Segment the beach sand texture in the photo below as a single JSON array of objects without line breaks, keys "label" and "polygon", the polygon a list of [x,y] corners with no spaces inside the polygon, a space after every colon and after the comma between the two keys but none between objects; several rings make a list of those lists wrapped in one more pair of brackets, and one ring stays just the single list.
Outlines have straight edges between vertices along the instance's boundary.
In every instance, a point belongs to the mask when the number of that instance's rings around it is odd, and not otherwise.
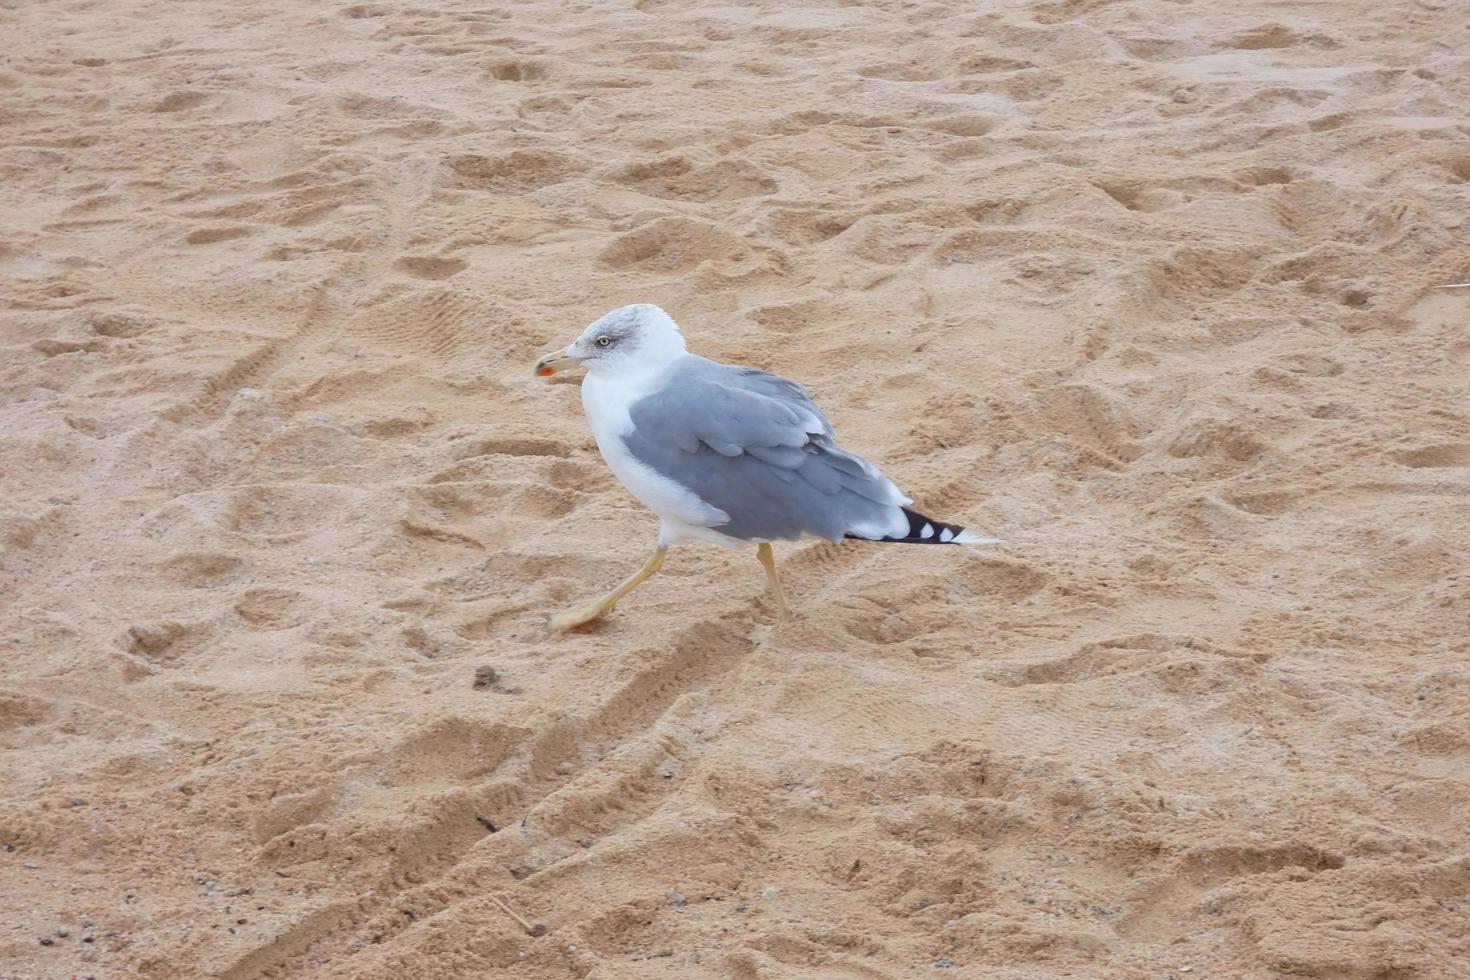
[{"label": "beach sand texture", "polygon": [[[1167,977],[1457,978],[1470,974],[1470,294],[1436,287],[1470,280],[1470,20],[1454,1],[746,4],[13,0],[0,6],[0,968],[4,978]],[[686,547],[600,626],[552,636],[545,617],[603,592],[646,557],[657,522],[614,481],[591,442],[575,383],[538,383],[529,366],[609,308],[636,300],[667,307],[701,354],[788,374],[811,387],[846,445],[879,463],[926,512],[1008,540],[995,551],[820,543],[776,549],[797,620],[777,628],[754,552]],[[496,898],[548,932],[527,936]]]}]

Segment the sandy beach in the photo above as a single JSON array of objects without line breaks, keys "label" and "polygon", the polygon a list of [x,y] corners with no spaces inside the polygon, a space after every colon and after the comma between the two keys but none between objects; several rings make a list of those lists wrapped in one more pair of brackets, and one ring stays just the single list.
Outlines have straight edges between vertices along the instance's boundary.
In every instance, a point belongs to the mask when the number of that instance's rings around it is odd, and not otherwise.
[{"label": "sandy beach", "polygon": [[[1212,3],[1169,0],[961,3],[391,2],[10,0],[0,4],[0,947],[0,978],[26,978],[1053,978],[1453,980],[1470,974],[1470,292],[1438,287],[1470,281],[1470,18],[1454,0]],[[606,470],[583,416],[577,381],[533,379],[531,363],[615,305],[656,302],[680,321],[693,351],[800,379],[829,414],[843,444],[879,464],[927,513],[1007,540],[990,552],[857,543],[781,545],[775,553],[797,618],[779,626],[754,554],[691,544],[602,623],[556,635],[547,616],[603,593],[645,559],[658,523]]]}]

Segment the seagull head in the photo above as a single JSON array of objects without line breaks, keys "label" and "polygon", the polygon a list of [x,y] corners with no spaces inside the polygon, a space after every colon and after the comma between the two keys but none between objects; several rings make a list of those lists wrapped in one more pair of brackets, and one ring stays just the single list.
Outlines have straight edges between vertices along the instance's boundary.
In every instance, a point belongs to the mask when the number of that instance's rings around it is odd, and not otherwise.
[{"label": "seagull head", "polygon": [[653,304],[633,304],[610,311],[590,324],[574,342],[562,350],[551,352],[539,359],[534,367],[537,377],[548,377],[579,364],[591,374],[614,374],[640,372],[659,366],[685,352],[685,341],[675,321],[663,310]]}]

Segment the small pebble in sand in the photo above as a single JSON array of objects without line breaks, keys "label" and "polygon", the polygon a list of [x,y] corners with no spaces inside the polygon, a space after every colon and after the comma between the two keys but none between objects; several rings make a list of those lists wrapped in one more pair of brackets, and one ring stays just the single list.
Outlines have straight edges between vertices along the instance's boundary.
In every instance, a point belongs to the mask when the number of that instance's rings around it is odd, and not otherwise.
[{"label": "small pebble in sand", "polygon": [[935,961],[933,965],[937,969],[948,969],[952,967],[952,961],[947,958],[942,958]]},{"label": "small pebble in sand", "polygon": [[50,946],[54,945],[54,940],[49,937],[39,938],[40,945],[45,946]]},{"label": "small pebble in sand", "polygon": [[773,886],[766,886],[762,892],[762,899],[767,901],[776,899],[780,893],[779,889]]},{"label": "small pebble in sand", "polygon": [[571,775],[573,771],[571,764],[567,762],[562,762],[557,765],[555,770],[558,775],[567,776]]},{"label": "small pebble in sand", "polygon": [[685,896],[677,890],[673,890],[668,893],[667,900],[668,904],[672,907],[682,907],[687,904],[687,900]]},{"label": "small pebble in sand", "polygon": [[498,671],[491,665],[483,664],[476,668],[474,675],[473,688],[482,689],[494,685],[499,679]]}]

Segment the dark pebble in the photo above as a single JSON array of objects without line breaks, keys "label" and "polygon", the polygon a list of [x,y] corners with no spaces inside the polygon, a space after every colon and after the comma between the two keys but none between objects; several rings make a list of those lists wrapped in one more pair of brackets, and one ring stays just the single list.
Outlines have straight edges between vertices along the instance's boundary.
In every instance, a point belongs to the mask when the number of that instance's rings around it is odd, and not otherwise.
[{"label": "dark pebble", "polygon": [[484,664],[476,668],[474,675],[473,688],[480,689],[492,686],[498,681],[499,677],[497,670],[492,665]]}]

